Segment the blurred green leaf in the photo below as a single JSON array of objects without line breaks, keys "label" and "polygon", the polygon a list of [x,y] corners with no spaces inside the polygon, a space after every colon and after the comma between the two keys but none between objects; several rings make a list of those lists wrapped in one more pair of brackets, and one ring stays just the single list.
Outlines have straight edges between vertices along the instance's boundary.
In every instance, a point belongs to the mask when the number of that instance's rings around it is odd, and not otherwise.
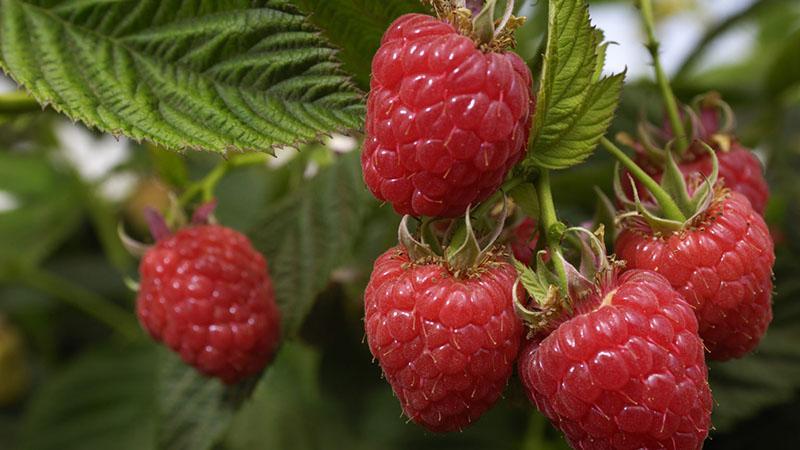
[{"label": "blurred green leaf", "polygon": [[368,203],[373,201],[364,187],[359,168],[359,156],[357,151],[340,157],[331,165],[323,169],[296,192],[266,210],[256,226],[248,232],[255,246],[267,256],[270,273],[274,282],[277,300],[282,312],[283,334],[295,334],[310,310],[317,295],[328,283],[332,271],[344,262],[350,253],[359,234]]},{"label": "blurred green leaf", "polygon": [[54,375],[40,388],[28,407],[19,441],[21,450],[143,450],[154,449],[155,423],[153,387],[155,380],[155,353],[152,344],[137,344],[123,346],[118,344],[107,345],[97,350],[90,351],[60,373]]},{"label": "blurred green leaf", "polygon": [[158,407],[158,448],[167,450],[205,450],[213,448],[222,438],[242,400],[249,394],[250,388],[246,383],[234,386],[225,386],[219,380],[203,376],[193,368],[184,364],[178,356],[167,350],[162,350],[160,357],[160,369],[158,377],[157,397]]},{"label": "blurred green leaf", "polygon": [[605,78],[599,78],[604,61],[605,49],[602,32],[591,26],[586,0],[551,0],[549,6],[548,37],[536,107],[530,148],[532,149],[521,165],[530,171],[536,166],[552,169],[563,169],[581,163],[591,155],[613,119],[621,91],[624,73]]},{"label": "blurred green leaf", "polygon": [[309,14],[309,20],[323,30],[327,38],[335,45],[341,49],[339,55],[349,73],[353,73],[363,89],[368,89],[372,57],[378,49],[381,37],[391,23],[402,14],[424,11],[420,0],[292,0],[298,7]]},{"label": "blurred green leaf", "polygon": [[313,349],[298,343],[286,342],[277,357],[257,386],[250,401],[246,403],[236,417],[226,440],[226,448],[231,450],[272,449],[312,450],[328,448],[352,448],[352,443],[341,423],[341,418],[320,393],[318,381],[319,356]]},{"label": "blurred green leaf", "polygon": [[0,190],[11,204],[8,211],[0,211],[0,276],[2,276],[3,267],[11,263],[34,264],[39,262],[58,246],[78,226],[82,213],[80,187],[77,180],[68,175],[57,172],[45,158],[37,155],[24,156],[7,153],[0,153]]},{"label": "blurred green leaf", "polygon": [[201,149],[224,153],[231,151],[265,151],[280,145],[292,145],[317,139],[323,133],[360,128],[363,112],[361,94],[338,68],[334,50],[287,0],[248,0],[168,2],[157,0],[83,1],[3,0],[0,9],[0,66],[28,90],[41,104],[52,104],[56,110],[105,131],[155,143],[172,150]]},{"label": "blurred green leaf", "polygon": [[768,71],[766,82],[766,90],[772,98],[778,98],[793,93],[800,85],[800,29],[787,38],[780,52]]}]

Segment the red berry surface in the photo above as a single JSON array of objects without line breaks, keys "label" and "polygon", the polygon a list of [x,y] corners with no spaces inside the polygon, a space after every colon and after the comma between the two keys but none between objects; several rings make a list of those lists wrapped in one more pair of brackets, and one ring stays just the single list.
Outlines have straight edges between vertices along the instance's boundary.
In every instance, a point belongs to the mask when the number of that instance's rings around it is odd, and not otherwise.
[{"label": "red berry surface", "polygon": [[519,373],[529,398],[563,433],[574,449],[700,449],[709,431],[712,402],[702,344],[697,333],[697,321],[689,306],[662,276],[652,272],[635,270],[626,272],[602,287],[601,295],[585,299],[597,306],[588,313],[579,314],[567,320],[541,341],[531,340],[524,345],[519,362]]},{"label": "red berry surface", "polygon": [[206,375],[217,377],[227,383],[234,383],[259,372],[273,356],[279,342],[280,318],[265,260],[251,245],[248,239],[239,232],[222,226],[204,225],[181,229],[172,236],[160,240],[145,255],[140,264],[140,287],[137,303],[137,313],[141,324],[155,340],[162,342],[179,354],[184,361]]},{"label": "red berry surface", "polygon": [[361,159],[365,183],[378,199],[391,203],[399,214],[453,217],[463,214],[467,206],[484,200],[499,188],[510,168],[524,156],[529,135],[533,105],[530,71],[520,57],[513,53],[483,53],[470,38],[460,34],[448,23],[427,15],[409,14],[397,19],[386,32],[372,63],[371,87],[367,105],[365,144]]},{"label": "red berry surface", "polygon": [[653,270],[663,275],[694,309],[699,323],[699,331],[711,358],[722,360],[740,357],[754,349],[762,338],[772,318],[771,300],[772,294],[772,269],[775,258],[773,242],[763,218],[751,206],[745,197],[735,192],[729,192],[720,196],[704,214],[689,229],[669,234],[657,234],[641,223],[630,224],[621,231],[616,243],[616,255],[627,262],[627,268]]},{"label": "red berry surface", "polygon": [[532,265],[538,240],[537,227],[536,221],[529,217],[528,216],[512,229],[512,233],[509,239],[509,243],[514,256],[518,260],[527,265]]},{"label": "red berry surface", "polygon": [[512,303],[512,290],[517,274],[511,265],[498,259],[484,263],[473,277],[455,278],[441,263],[413,264],[402,247],[394,247],[378,258],[365,293],[365,326],[370,350],[379,363],[408,417],[431,431],[442,432],[461,430],[480,417],[500,397],[512,372],[521,340],[522,324],[515,315]]}]

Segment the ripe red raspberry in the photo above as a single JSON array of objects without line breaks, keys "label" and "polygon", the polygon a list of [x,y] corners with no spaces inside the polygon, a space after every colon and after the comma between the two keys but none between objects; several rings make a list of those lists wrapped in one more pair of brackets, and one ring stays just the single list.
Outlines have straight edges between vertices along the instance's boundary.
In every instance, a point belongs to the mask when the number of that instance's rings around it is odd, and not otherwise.
[{"label": "ripe red raspberry", "polygon": [[667,234],[655,233],[647,226],[641,223],[628,224],[621,232],[616,243],[616,254],[627,262],[627,268],[652,270],[662,274],[695,310],[699,325],[700,334],[711,358],[721,360],[740,357],[754,349],[764,334],[772,318],[771,302],[772,290],[772,267],[775,259],[773,242],[763,218],[753,209],[746,197],[734,192],[726,192],[718,195],[708,210],[696,219],[692,227],[682,231]]},{"label": "ripe red raspberry", "polygon": [[367,104],[365,145],[361,158],[365,182],[378,199],[389,202],[399,214],[453,217],[463,214],[468,205],[482,201],[499,188],[510,168],[524,157],[529,136],[533,103],[530,71],[520,57],[513,53],[482,52],[471,39],[458,33],[450,24],[427,15],[410,14],[399,17],[388,29],[373,60],[371,88]]},{"label": "ripe red raspberry", "polygon": [[[769,188],[764,177],[762,164],[754,154],[734,141],[729,151],[716,150],[716,154],[718,161],[719,179],[723,180],[725,186],[747,197],[753,208],[760,214],[764,214],[769,195]],[[688,182],[690,177],[701,175],[707,177],[711,175],[713,167],[713,162],[710,155],[703,151],[687,152],[686,158],[678,166]],[[638,152],[636,162],[659,182],[663,174],[663,169],[657,168],[647,162],[645,156]],[[646,191],[638,184],[639,196],[647,196]],[[627,189],[631,189],[626,177],[623,186]]]},{"label": "ripe red raspberry", "polygon": [[512,290],[517,274],[512,266],[496,257],[482,264],[472,277],[456,278],[440,263],[414,264],[403,248],[398,246],[389,250],[377,259],[365,295],[365,326],[370,350],[380,364],[406,415],[415,422],[434,432],[462,430],[493,405],[500,396],[511,374],[521,338],[522,324],[515,315],[512,303]]},{"label": "ripe red raspberry", "polygon": [[222,226],[204,225],[181,229],[173,235],[160,240],[145,255],[140,264],[140,287],[137,303],[137,311],[140,322],[155,340],[164,343],[180,355],[183,360],[205,374],[217,377],[226,383],[235,383],[260,371],[272,357],[279,342],[280,317],[266,263],[262,255],[253,249],[248,239],[237,231]]},{"label": "ripe red raspberry", "polygon": [[534,260],[534,255],[538,240],[537,226],[536,221],[529,217],[527,217],[513,229],[509,241],[511,249],[515,258],[527,265],[531,265]]},{"label": "ripe red raspberry", "polygon": [[697,322],[690,308],[662,277],[652,272],[634,270],[625,273],[602,286],[600,295],[585,299],[597,306],[592,310],[569,319],[541,341],[530,340],[522,350],[519,362],[519,373],[529,398],[564,434],[574,449],[700,449],[709,431],[712,402],[702,344],[697,333]]}]

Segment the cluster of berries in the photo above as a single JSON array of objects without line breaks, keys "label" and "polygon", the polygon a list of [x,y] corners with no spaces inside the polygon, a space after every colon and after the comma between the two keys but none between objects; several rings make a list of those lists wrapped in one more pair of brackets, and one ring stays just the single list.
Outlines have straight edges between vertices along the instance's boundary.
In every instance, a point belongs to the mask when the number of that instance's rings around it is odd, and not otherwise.
[{"label": "cluster of berries", "polygon": [[[768,193],[759,161],[718,126],[718,108],[704,105],[696,112],[695,143],[675,161],[672,156],[657,158],[637,143],[637,162],[652,178],[676,181],[665,172],[682,174],[686,220],[658,220],[653,212],[659,204],[630,189],[619,204],[635,207],[635,213],[623,213],[615,248],[617,263],[602,254],[603,267],[579,293],[570,291],[571,307],[558,310],[528,333],[518,298],[524,296],[509,250],[526,266],[532,263],[537,250],[536,224],[528,218],[508,233],[510,246],[490,245],[465,259],[453,256],[471,246],[458,239],[440,255],[431,251],[432,243],[411,239],[404,220],[400,231],[401,243],[378,258],[365,293],[365,327],[369,346],[409,419],[437,433],[464,429],[494,404],[503,392],[516,364],[528,397],[578,449],[615,448],[700,448],[709,432],[712,402],[706,358],[722,360],[741,357],[756,347],[771,319],[773,243],[762,216]],[[399,18],[390,26],[375,57],[367,113],[366,141],[362,159],[364,178],[372,193],[402,214],[448,218],[465,214],[470,241],[469,207],[497,191],[510,169],[525,155],[534,102],[529,71],[515,54],[482,47],[451,22],[413,13]]]},{"label": "cluster of berries", "polygon": [[[635,206],[638,215],[626,214],[614,248],[622,264],[609,264],[604,248],[594,277],[583,277],[583,289],[567,294],[570,304],[532,302],[523,307],[518,299],[525,297],[511,253],[526,267],[532,264],[538,247],[536,223],[526,218],[508,234],[510,246],[494,245],[498,232],[481,248],[470,224],[469,205],[479,203],[498,190],[511,168],[525,156],[534,108],[531,72],[519,57],[492,42],[476,42],[463,23],[412,13],[396,19],[384,36],[373,62],[362,165],[365,182],[377,198],[389,202],[401,214],[450,218],[466,214],[466,231],[439,255],[430,242],[414,240],[403,220],[399,244],[377,259],[365,293],[365,326],[369,347],[410,419],[435,432],[461,430],[476,420],[499,399],[516,365],[528,396],[576,448],[700,448],[709,431],[712,402],[705,357],[722,360],[741,357],[756,348],[771,319],[773,243],[762,216],[768,193],[759,162],[719,125],[719,105],[703,105],[692,115],[694,143],[679,158],[653,152],[650,137],[634,143],[638,165],[654,179],[681,184],[684,194],[684,221],[661,220],[648,211],[659,205],[638,184],[629,184],[620,196],[620,206]],[[207,207],[193,225],[171,233],[157,217],[150,217],[157,243],[143,254],[137,312],[144,329],[202,372],[232,384],[260,372],[276,352],[280,331],[279,315],[265,261],[244,236],[234,230],[206,223]],[[545,316],[527,331],[529,306]]]}]

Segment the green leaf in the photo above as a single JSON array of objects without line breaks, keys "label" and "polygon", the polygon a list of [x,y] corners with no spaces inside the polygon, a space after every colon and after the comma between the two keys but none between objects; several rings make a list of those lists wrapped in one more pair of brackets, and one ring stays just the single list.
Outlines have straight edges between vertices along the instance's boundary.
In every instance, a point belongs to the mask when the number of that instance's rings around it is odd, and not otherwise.
[{"label": "green leaf", "polygon": [[34,264],[39,262],[58,246],[78,226],[82,214],[79,182],[69,175],[57,172],[45,158],[35,155],[23,156],[0,152],[0,191],[10,204],[8,210],[0,212],[0,275],[7,264]]},{"label": "green leaf", "polygon": [[161,353],[157,392],[158,404],[158,448],[173,450],[205,450],[213,448],[215,444],[221,440],[228,429],[235,412],[251,389],[247,384],[232,386],[224,386],[219,380],[203,376],[193,368],[184,364],[178,356],[164,349]]},{"label": "green leaf", "polygon": [[326,448],[354,448],[347,444],[348,439],[340,416],[323,397],[320,391],[318,377],[320,357],[313,349],[297,343],[286,342],[277,357],[257,386],[250,401],[245,405],[235,419],[227,438],[225,448],[246,450],[258,448],[269,449],[279,449],[310,450]]},{"label": "green leaf", "polygon": [[310,310],[317,295],[328,284],[331,272],[341,264],[346,256],[351,253],[359,231],[369,198],[360,175],[359,155],[355,152],[340,157],[306,183],[302,188],[267,210],[258,225],[249,232],[255,246],[266,255],[271,276],[275,287],[277,300],[282,313],[283,332],[291,335],[297,332]]},{"label": "green leaf", "polygon": [[528,294],[534,299],[544,299],[547,295],[549,284],[543,281],[541,277],[534,272],[532,268],[521,262],[515,259],[514,260],[514,266],[520,278],[520,282]]},{"label": "green leaf", "polygon": [[784,96],[789,97],[793,96],[795,89],[800,88],[800,62],[797,57],[800,55],[800,30],[788,37],[780,52],[770,67],[766,79],[766,87],[767,91],[771,97],[776,98]]},{"label": "green leaf", "polygon": [[624,73],[605,78],[600,78],[605,56],[605,46],[602,32],[592,27],[589,20],[588,6],[584,0],[550,0],[549,7],[548,34],[531,142],[528,156],[522,164],[527,171],[537,167],[552,169],[564,169],[580,163],[590,156],[613,119],[624,79]]},{"label": "green leaf", "polygon": [[340,57],[348,71],[354,74],[362,88],[368,89],[371,67],[371,61],[379,46],[382,35],[394,20],[403,14],[424,11],[420,0],[294,0],[293,2],[302,10],[310,14],[309,20],[324,31],[325,36],[334,44],[341,49]]},{"label": "green leaf", "polygon": [[153,397],[155,355],[151,344],[139,344],[124,346],[115,344],[87,353],[61,373],[55,374],[45,382],[31,402],[25,416],[23,429],[19,441],[21,450],[145,450],[154,449],[155,424]]},{"label": "green leaf", "polygon": [[168,1],[154,0],[60,0],[0,0],[0,66],[33,94],[38,101],[100,130],[147,140],[172,150],[201,149],[223,153],[230,151],[269,151],[273,146],[292,145],[312,140],[325,133],[360,128],[363,112],[362,95],[338,68],[334,50],[287,0]]}]

